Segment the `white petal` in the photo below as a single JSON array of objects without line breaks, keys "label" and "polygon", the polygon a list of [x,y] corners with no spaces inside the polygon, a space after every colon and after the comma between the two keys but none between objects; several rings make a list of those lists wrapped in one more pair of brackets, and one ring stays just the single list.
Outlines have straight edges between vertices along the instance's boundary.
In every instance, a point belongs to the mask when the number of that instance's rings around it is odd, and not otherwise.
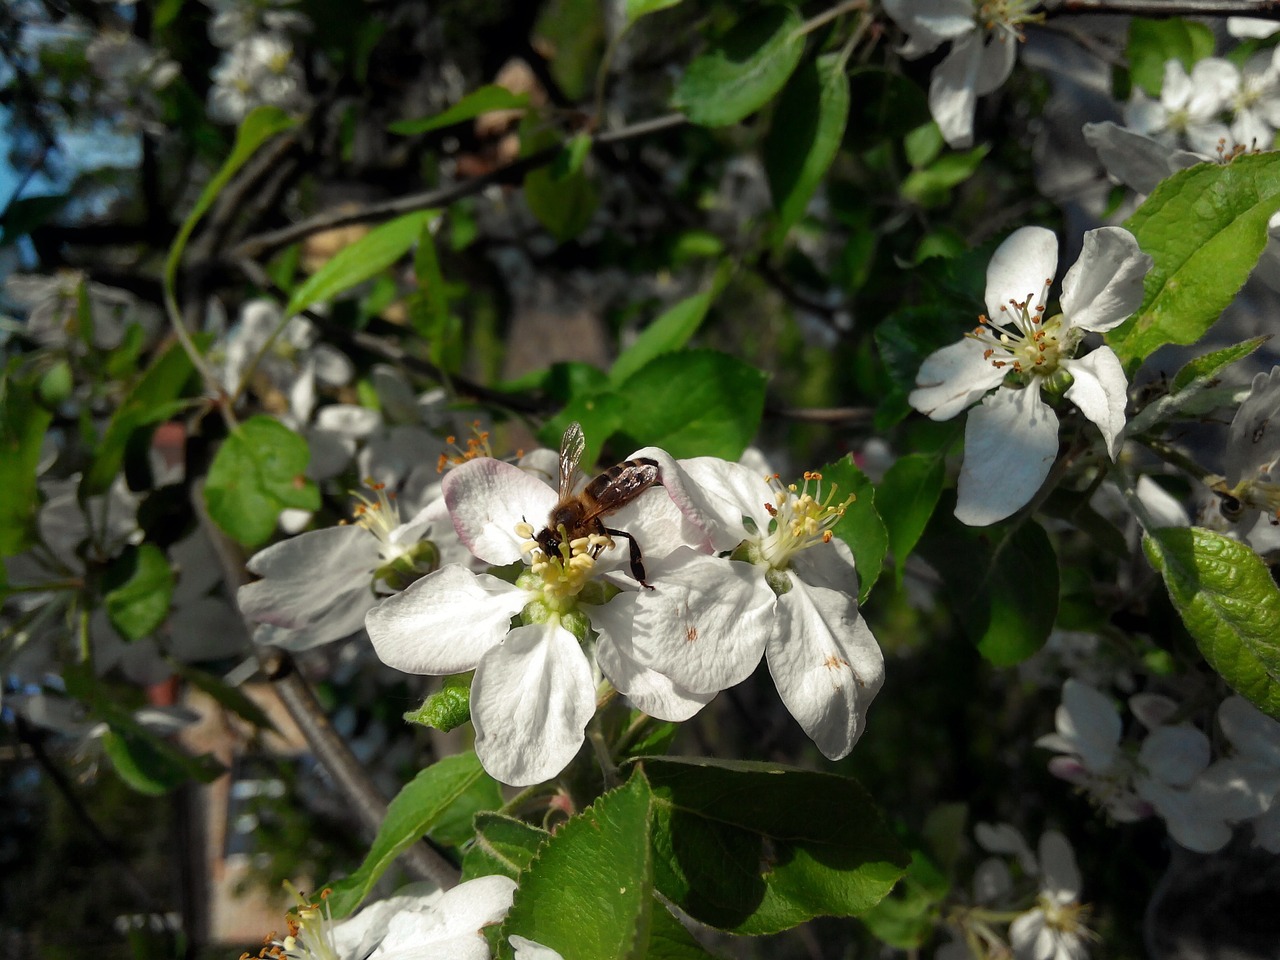
[{"label": "white petal", "polygon": [[1130,317],[1141,305],[1144,293],[1143,282],[1153,263],[1152,258],[1141,250],[1132,234],[1120,227],[1105,227],[1085,232],[1080,256],[1063,279],[1061,306],[1070,326],[1103,333],[1112,329]]},{"label": "white petal", "polygon": [[521,610],[529,598],[523,590],[487,574],[475,574],[458,565],[447,565],[410,585],[403,593],[386,598],[368,612],[365,625],[380,660],[396,669],[413,674],[446,675],[474,669],[483,655],[506,636],[512,616]]},{"label": "white petal", "polygon": [[968,525],[985,526],[1012,515],[1033,497],[1046,477],[1057,455],[1057,417],[1040,399],[1038,384],[1020,390],[1000,389],[983,400],[982,404],[970,411],[966,425],[964,461],[959,479],[956,517]]},{"label": "white petal", "polygon": [[1034,909],[1015,918],[1009,928],[1010,944],[1017,960],[1051,960],[1053,952],[1052,936],[1047,928],[1045,913],[1039,909]]},{"label": "white petal", "polygon": [[1064,683],[1061,703],[1055,714],[1055,723],[1059,734],[1070,742],[1089,770],[1095,773],[1106,773],[1114,761],[1121,733],[1121,721],[1118,711],[1110,699],[1088,684],[1070,678]]},{"label": "white petal", "polygon": [[1150,775],[1171,786],[1186,787],[1210,764],[1210,743],[1200,730],[1187,725],[1161,727],[1155,730],[1143,741],[1138,760]]},{"label": "white petal", "polygon": [[[1250,392],[1233,417],[1228,434],[1225,462],[1226,483],[1232,488],[1243,479],[1252,479],[1253,475],[1274,461],[1280,452],[1280,366],[1276,366],[1268,373],[1257,373],[1253,379]],[[1269,425],[1273,422],[1277,423],[1274,428]]]},{"label": "white petal", "polygon": [[1118,452],[1126,421],[1125,410],[1127,402],[1127,383],[1120,360],[1109,347],[1102,346],[1081,358],[1062,361],[1062,366],[1073,376],[1073,382],[1066,392],[1066,397],[1073,402],[1088,419],[1097,425],[1102,433],[1109,456],[1114,461]]},{"label": "white petal", "polygon": [[994,253],[988,267],[984,301],[987,307],[989,318],[998,323],[1011,300],[1033,302],[1044,293],[1056,274],[1058,246],[1057,237],[1053,232],[1042,227],[1028,226],[1015,231],[1001,243]]},{"label": "white petal", "polygon": [[444,497],[459,537],[477,557],[493,565],[503,565],[523,559],[522,541],[516,532],[517,525],[524,521],[533,526],[535,533],[544,528],[551,510],[557,501],[557,492],[516,466],[492,458],[480,458],[463,464],[448,472],[442,482]]},{"label": "white petal", "polygon": [[509,941],[514,950],[515,960],[563,960],[563,956],[551,948],[542,945],[518,935],[509,936]]},{"label": "white petal", "polygon": [[986,35],[974,85],[976,96],[984,96],[994,91],[1006,81],[1012,72],[1016,60],[1017,45],[1005,34],[989,30]]},{"label": "white petal", "polygon": [[1140,779],[1137,784],[1138,791],[1144,799],[1150,802],[1164,820],[1172,838],[1186,849],[1203,853],[1211,853],[1221,849],[1231,840],[1231,830],[1221,817],[1210,811],[1188,791],[1177,789],[1152,780]]},{"label": "white petal", "polygon": [[487,652],[477,667],[471,690],[471,711],[475,734],[475,750],[487,772],[501,782],[518,787],[539,783],[558,775],[575,756],[584,741],[584,728],[595,712],[595,685],[590,666],[577,640],[564,628],[543,623],[514,628],[503,643]]},{"label": "white petal", "polygon": [[1223,731],[1236,749],[1245,757],[1280,768],[1280,723],[1264,714],[1241,696],[1232,696],[1225,699],[1218,709],[1218,719]]},{"label": "white petal", "polygon": [[1140,193],[1150,193],[1158,183],[1179,170],[1192,166],[1209,158],[1178,149],[1109,121],[1084,124],[1083,131],[1085,140],[1098,154],[1100,160],[1109,175]]},{"label": "white petal", "polygon": [[318,411],[313,424],[320,429],[332,432],[354,440],[358,440],[368,436],[381,424],[382,418],[378,411],[357,405],[340,403],[327,405]]},{"label": "white petal", "polygon": [[[515,882],[503,876],[494,875],[474,879],[453,888],[420,909],[402,909],[391,914],[385,921],[386,934],[379,947],[370,956],[370,960],[432,960],[443,957],[460,960],[489,960],[490,950],[481,928],[501,921],[510,908],[515,890]],[[351,956],[362,956],[358,951]]]},{"label": "white petal", "polygon": [[959,37],[943,61],[935,68],[931,77],[928,97],[930,112],[948,145],[957,149],[964,149],[972,145],[977,76],[981,68],[984,49],[983,39],[980,31],[974,31]]},{"label": "white petal", "polygon": [[1042,890],[1056,903],[1060,905],[1071,902],[1078,897],[1081,887],[1081,878],[1071,846],[1064,835],[1054,830],[1048,830],[1041,836],[1038,848],[1040,862]]},{"label": "white petal", "polygon": [[988,852],[1015,856],[1025,874],[1033,875],[1038,873],[1038,864],[1030,848],[1022,834],[1010,824],[1002,823],[993,824],[980,822],[974,826],[974,836],[981,847]]},{"label": "white petal", "polygon": [[884,11],[906,31],[914,35],[918,32],[926,32],[941,41],[954,38],[976,28],[972,0],[883,0]]},{"label": "white petal", "polygon": [[[673,722],[682,722],[691,718],[715,697],[715,693],[696,694],[679,686],[666,676],[640,664],[626,655],[625,650],[609,638],[593,612],[592,623],[602,634],[596,648],[596,660],[602,671],[635,708],[658,719]],[[629,606],[635,595],[624,594],[624,604]]]},{"label": "white petal", "polygon": [[994,366],[984,355],[987,348],[979,341],[967,337],[929,355],[922,364],[916,378],[917,388],[909,394],[908,401],[911,406],[932,419],[938,421],[949,419],[980,399],[989,391],[1003,382],[1005,371]]},{"label": "white petal", "polygon": [[705,533],[706,549],[718,552],[732,549],[751,535],[742,518],[749,518],[762,533],[770,519],[765,505],[773,505],[773,492],[764,476],[749,467],[714,457],[701,457],[675,461],[666,452],[656,448],[645,448],[636,454],[651,457],[659,463],[664,485],[673,501],[690,522]]},{"label": "white petal", "polygon": [[866,711],[884,682],[884,658],[878,644],[857,610],[856,598],[835,590],[810,585],[791,574],[792,589],[778,597],[780,623],[765,649],[768,665],[782,700],[792,715],[828,759],[839,760],[848,754],[865,728]]},{"label": "white petal", "polygon": [[745,680],[758,665],[774,623],[775,599],[759,568],[747,563],[706,556],[685,546],[654,562],[649,573],[654,589],[627,594],[592,612],[592,624],[607,634],[623,656],[670,678],[674,684],[696,694],[712,694]]},{"label": "white petal", "polygon": [[1136,494],[1139,500],[1147,510],[1156,527],[1183,527],[1190,526],[1190,518],[1180,501],[1167,492],[1159,484],[1144,475],[1139,478],[1136,487]]},{"label": "white petal", "polygon": [[1262,39],[1270,36],[1280,30],[1280,24],[1275,21],[1248,17],[1228,17],[1226,23],[1228,35],[1241,39],[1249,38]]},{"label": "white petal", "polygon": [[1216,760],[1193,785],[1190,792],[1206,809],[1210,809],[1218,818],[1229,821],[1240,821],[1257,816],[1271,807],[1280,788],[1280,770],[1238,758]]}]

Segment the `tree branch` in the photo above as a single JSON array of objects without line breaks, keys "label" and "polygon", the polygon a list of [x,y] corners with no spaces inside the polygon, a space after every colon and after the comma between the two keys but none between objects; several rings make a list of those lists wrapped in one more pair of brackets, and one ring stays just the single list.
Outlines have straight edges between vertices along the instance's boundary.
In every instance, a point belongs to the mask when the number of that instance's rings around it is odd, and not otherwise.
[{"label": "tree branch", "polygon": [[1240,16],[1280,20],[1280,0],[1045,0],[1041,8],[1047,16],[1080,13],[1100,13],[1155,17]]}]

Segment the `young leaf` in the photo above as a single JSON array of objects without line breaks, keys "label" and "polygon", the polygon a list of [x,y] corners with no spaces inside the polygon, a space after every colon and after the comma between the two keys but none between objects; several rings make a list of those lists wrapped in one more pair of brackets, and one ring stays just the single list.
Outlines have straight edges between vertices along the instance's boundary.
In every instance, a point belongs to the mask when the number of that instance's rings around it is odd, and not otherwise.
[{"label": "young leaf", "polygon": [[804,38],[799,32],[802,22],[798,14],[789,7],[763,5],[749,12],[726,34],[689,65],[675,92],[672,105],[684,112],[694,124],[714,127],[736,123],[759,109],[781,89],[797,66],[804,48]]},{"label": "young leaf", "polygon": [[549,836],[546,831],[519,820],[496,813],[485,812],[477,815],[474,820],[476,839],[463,858],[462,881],[479,876],[501,874],[516,879],[532,860],[538,849]]},{"label": "young leaf", "polygon": [[731,357],[707,349],[664,354],[645,365],[625,381],[618,391],[628,403],[619,429],[639,445],[658,445],[669,451],[674,457],[709,456],[737,459],[756,433],[763,411],[765,377],[759,370]]},{"label": "young leaf", "polygon": [[146,731],[122,731],[112,727],[102,733],[102,746],[117,773],[128,786],[142,794],[156,796],[169,792],[194,778],[207,782],[220,775],[221,769],[208,776],[193,777],[192,765],[197,762]]},{"label": "young leaf", "polygon": [[469,700],[472,674],[463,674],[445,677],[442,689],[428,696],[421,706],[402,715],[405,721],[446,732],[455,729],[470,720]]},{"label": "young leaf", "polygon": [[1157,348],[1168,343],[1189,344],[1199,339],[1219,317],[1251,273],[1267,240],[1267,221],[1280,207],[1280,154],[1244,155],[1225,165],[1206,163],[1183,170],[1161,183],[1125,224],[1138,240],[1140,247],[1154,258],[1154,266],[1146,277],[1144,302],[1136,316],[1105,336],[1129,371]]},{"label": "young leaf", "polygon": [[465,122],[492,111],[519,109],[529,105],[528,94],[518,94],[498,85],[485,85],[465,96],[453,106],[443,112],[432,117],[400,121],[390,124],[387,129],[393,133],[405,135],[419,134]]},{"label": "young leaf", "polygon": [[398,261],[419,238],[427,221],[438,214],[434,211],[417,211],[397,218],[375,228],[355,242],[341,250],[295,290],[284,310],[285,316],[291,316],[317,303],[324,302],[378,274]]},{"label": "young leaf", "polygon": [[849,83],[842,56],[830,54],[800,65],[784,89],[763,146],[763,158],[771,192],[783,233],[800,219],[839,150],[850,108]]},{"label": "young leaf", "polygon": [[888,531],[888,547],[894,558],[896,580],[900,585],[905,563],[926,527],[939,499],[945,474],[942,457],[923,454],[909,454],[899,458],[889,469],[877,490],[877,505]]},{"label": "young leaf", "polygon": [[651,360],[660,355],[674,351],[684,346],[705,318],[712,302],[712,292],[703,292],[687,298],[672,306],[643,330],[632,344],[618,356],[609,373],[609,382],[616,387]]},{"label": "young leaf", "polygon": [[105,605],[110,623],[126,640],[133,641],[148,635],[163,623],[169,612],[174,583],[173,571],[163,551],[151,543],[144,543],[136,548],[129,548],[113,564],[108,578],[118,581],[118,585],[105,594]]},{"label": "young leaf", "polygon": [[531,171],[524,179],[524,195],[530,210],[557,241],[564,243],[574,238],[588,226],[598,205],[598,193],[583,169],[558,177],[554,170],[544,166]]},{"label": "young leaf", "polygon": [[1149,561],[1163,576],[1172,601],[1206,660],[1234,689],[1272,717],[1280,717],[1280,592],[1263,562],[1249,546],[1206,529],[1174,527],[1148,531],[1142,542]]},{"label": "young leaf", "polygon": [[508,960],[513,955],[507,939],[513,934],[523,936],[575,960],[641,960],[647,956],[653,902],[652,889],[653,855],[650,848],[650,791],[642,771],[637,769],[625,785],[600,796],[591,806],[565,823],[546,841],[519,878],[519,888],[499,935],[499,959]]},{"label": "young leaf", "polygon": [[1269,336],[1260,336],[1194,358],[1183,366],[1170,383],[1168,394],[1153,401],[1129,421],[1125,432],[1130,436],[1139,435],[1158,423],[1165,422],[1195,404],[1202,394],[1218,385],[1217,375],[1228,366],[1248,356],[1269,339]]},{"label": "young leaf", "polygon": [[859,583],[859,604],[864,603],[881,572],[888,545],[888,539],[885,525],[876,508],[876,490],[870,480],[850,459],[846,457],[821,469],[825,497],[835,488],[834,503],[839,503],[851,494],[856,498],[847,507],[844,515],[832,530],[834,535],[845,541],[854,555]]},{"label": "young leaf", "polygon": [[248,546],[260,545],[272,536],[280,512],[286,508],[316,510],[320,503],[318,487],[304,476],[309,454],[306,440],[272,418],[261,414],[245,422],[225,440],[215,457],[208,473],[204,495],[209,514],[220,527],[237,541]]},{"label": "young leaf", "polygon": [[853,780],[829,774],[748,762],[649,758],[642,761],[653,792],[655,883],[660,893],[693,918],[717,928],[743,934],[766,934],[788,929],[817,916],[857,916],[878,902],[901,876],[909,860],[865,791]]},{"label": "young leaf", "polygon": [[626,20],[628,25],[649,14],[678,5],[683,0],[625,0],[625,10]]},{"label": "young leaf", "polygon": [[0,525],[0,556],[10,556],[21,552],[32,541],[34,533],[38,467],[43,439],[53,414],[37,402],[33,385],[18,382],[12,375],[0,379],[0,457]]},{"label": "young leaf", "polygon": [[399,855],[423,837],[444,815],[458,798],[485,775],[473,751],[444,758],[419,772],[412,781],[405,785],[389,805],[386,816],[370,849],[360,867],[350,875],[332,885],[328,905],[335,918],[345,917],[355,910],[376,882]]}]

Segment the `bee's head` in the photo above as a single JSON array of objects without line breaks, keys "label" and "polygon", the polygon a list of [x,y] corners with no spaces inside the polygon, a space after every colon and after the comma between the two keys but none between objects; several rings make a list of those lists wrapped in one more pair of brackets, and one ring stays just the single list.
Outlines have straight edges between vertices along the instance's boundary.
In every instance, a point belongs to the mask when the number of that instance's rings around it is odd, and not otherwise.
[{"label": "bee's head", "polygon": [[546,527],[535,538],[539,548],[548,559],[562,560],[561,550],[562,539],[558,530]]}]

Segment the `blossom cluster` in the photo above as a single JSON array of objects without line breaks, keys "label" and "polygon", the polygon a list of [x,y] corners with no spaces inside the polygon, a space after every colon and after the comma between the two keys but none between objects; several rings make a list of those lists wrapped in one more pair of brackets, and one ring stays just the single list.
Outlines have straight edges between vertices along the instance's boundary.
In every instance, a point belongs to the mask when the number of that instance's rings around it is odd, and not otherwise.
[{"label": "blossom cluster", "polygon": [[[371,523],[310,533],[266,549],[249,563],[264,578],[240,590],[244,613],[270,627],[258,640],[305,647],[351,633],[361,615],[379,658],[407,674],[450,675],[474,671],[470,699],[476,751],[490,775],[513,786],[537,783],[557,775],[576,755],[598,704],[616,689],[641,711],[660,719],[680,722],[693,716],[720,691],[745,680],[764,658],[787,708],[828,758],[846,756],[864,729],[866,709],[883,682],[883,654],[858,610],[855,561],[847,545],[830,533],[847,505],[816,473],[794,486],[716,457],[679,460],[652,446],[632,455],[656,464],[661,482],[640,493],[599,524],[551,538],[536,535],[561,498],[544,457],[531,455],[518,465],[488,457],[474,458],[445,474],[439,499],[401,525],[389,500],[380,503]],[[576,490],[577,481],[561,457],[562,487]],[[638,571],[624,537],[643,550],[643,572]]]}]

